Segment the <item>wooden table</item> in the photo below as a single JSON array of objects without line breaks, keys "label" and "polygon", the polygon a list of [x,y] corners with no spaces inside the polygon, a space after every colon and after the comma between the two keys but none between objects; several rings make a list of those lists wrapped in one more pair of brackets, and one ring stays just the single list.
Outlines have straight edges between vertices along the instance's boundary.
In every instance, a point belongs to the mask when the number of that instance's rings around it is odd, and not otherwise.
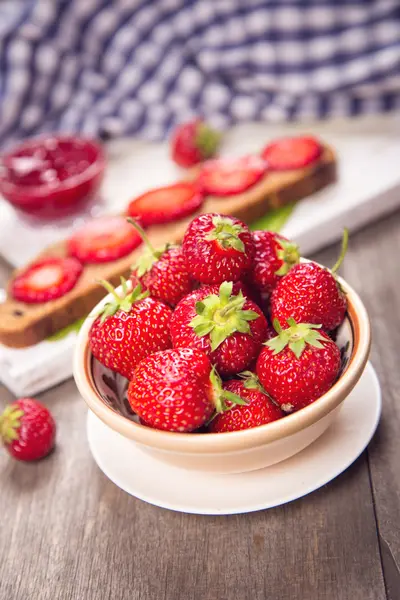
[{"label": "wooden table", "polygon": [[[276,509],[240,516],[210,517],[181,514],[157,508],[129,496],[116,487],[99,471],[89,452],[85,434],[86,408],[71,380],[41,395],[42,401],[51,407],[59,426],[58,446],[55,453],[39,464],[25,465],[9,460],[4,453],[0,455],[0,600],[277,600],[398,600],[400,596],[400,381],[400,212],[352,237],[342,274],[362,295],[372,319],[374,339],[372,358],[383,388],[384,409],[381,425],[367,451],[341,476],[310,496]],[[338,250],[335,246],[315,257],[326,265],[333,264]],[[0,404],[4,404],[13,397],[4,388],[0,390]],[[0,265],[0,285],[8,273],[5,265]]]}]

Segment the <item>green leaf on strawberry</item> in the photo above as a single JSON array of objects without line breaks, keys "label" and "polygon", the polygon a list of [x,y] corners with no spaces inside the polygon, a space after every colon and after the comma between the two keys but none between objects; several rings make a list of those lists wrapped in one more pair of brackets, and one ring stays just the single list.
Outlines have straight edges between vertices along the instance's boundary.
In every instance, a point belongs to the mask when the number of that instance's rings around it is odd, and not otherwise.
[{"label": "green leaf on strawberry", "polygon": [[189,324],[198,336],[202,337],[209,334],[211,343],[211,350],[214,351],[230,336],[236,332],[251,334],[249,322],[259,318],[259,314],[252,310],[242,310],[246,300],[241,290],[238,295],[232,295],[232,290],[233,286],[232,282],[223,282],[219,289],[219,295],[212,294],[197,302],[195,306],[197,315]]},{"label": "green leaf on strawberry", "polygon": [[141,284],[139,284],[131,291],[129,291],[127,281],[121,276],[122,296],[118,295],[116,291],[109,282],[102,280],[98,281],[113,297],[112,301],[108,302],[99,310],[101,311],[92,316],[101,317],[101,322],[104,322],[109,317],[115,315],[118,310],[129,313],[133,305],[149,296],[149,291],[142,292]]},{"label": "green leaf on strawberry", "polygon": [[282,262],[282,266],[274,273],[277,275],[282,276],[286,275],[295,264],[299,263],[300,258],[300,254],[298,246],[292,242],[285,240],[281,238],[276,238],[278,242],[281,247],[277,252],[277,256]]},{"label": "green leaf on strawberry", "polygon": [[251,371],[244,371],[238,374],[238,376],[243,380],[243,384],[246,389],[255,389],[260,391],[264,393],[266,393],[261,384],[256,374]]},{"label": "green leaf on strawberry", "polygon": [[198,122],[194,139],[195,145],[200,152],[203,159],[207,159],[215,155],[222,138],[222,134],[202,122]]},{"label": "green leaf on strawberry", "polygon": [[[227,412],[237,405],[248,405],[247,401],[236,394],[224,388],[222,384],[222,381],[216,370],[214,365],[210,374],[210,380],[213,388],[215,411],[213,415],[207,424],[208,424],[219,414]],[[230,401],[231,405],[227,406],[226,401]]]},{"label": "green leaf on strawberry", "polygon": [[213,217],[212,221],[214,226],[213,230],[204,238],[209,241],[216,240],[223,249],[233,249],[243,253],[245,252],[245,246],[239,235],[246,231],[241,225],[232,223],[232,219],[218,215]]},{"label": "green leaf on strawberry", "polygon": [[274,356],[278,354],[288,346],[299,360],[307,344],[317,348],[323,348],[321,341],[325,343],[329,341],[325,336],[321,334],[320,330],[322,326],[320,324],[304,323],[297,323],[292,317],[287,320],[289,327],[285,329],[282,328],[278,320],[274,319],[273,325],[278,335],[265,343],[273,352]]},{"label": "green leaf on strawberry", "polygon": [[2,415],[0,415],[0,439],[2,439],[4,443],[9,444],[14,441],[18,439],[18,430],[21,426],[21,422],[20,420],[24,413],[23,411],[18,408],[14,403],[6,407]]}]

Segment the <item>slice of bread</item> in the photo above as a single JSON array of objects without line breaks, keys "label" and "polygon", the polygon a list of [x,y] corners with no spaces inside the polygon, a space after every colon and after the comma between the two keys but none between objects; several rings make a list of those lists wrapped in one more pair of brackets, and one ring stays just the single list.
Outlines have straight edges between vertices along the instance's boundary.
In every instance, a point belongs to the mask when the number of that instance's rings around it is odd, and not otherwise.
[{"label": "slice of bread", "polygon": [[[0,306],[0,342],[8,346],[19,348],[33,345],[45,339],[56,332],[88,314],[95,305],[105,295],[105,290],[96,282],[100,279],[105,279],[118,286],[121,276],[128,277],[131,265],[142,251],[141,247],[124,258],[105,264],[87,265],[75,287],[61,298],[42,304],[26,304],[13,300],[11,296]],[[326,146],[319,161],[305,168],[293,171],[269,173],[266,177],[246,192],[234,196],[221,198],[209,195],[201,208],[201,213],[213,212],[234,215],[248,224],[264,215],[268,210],[303,198],[321,189],[336,180],[336,159],[332,149]],[[155,247],[170,242],[180,242],[188,224],[195,215],[181,221],[149,228],[148,234]],[[66,252],[66,244],[62,242],[46,249],[40,256],[64,256]]]}]

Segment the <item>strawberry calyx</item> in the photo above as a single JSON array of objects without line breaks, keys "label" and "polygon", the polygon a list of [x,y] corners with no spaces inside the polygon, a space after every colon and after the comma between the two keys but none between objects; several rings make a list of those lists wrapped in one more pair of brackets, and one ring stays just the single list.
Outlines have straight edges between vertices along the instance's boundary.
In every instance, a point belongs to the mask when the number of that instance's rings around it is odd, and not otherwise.
[{"label": "strawberry calyx", "polygon": [[24,411],[17,406],[11,404],[5,408],[4,412],[0,416],[0,438],[4,444],[10,444],[14,441],[19,439],[18,431],[21,425],[21,418],[24,414]]},{"label": "strawberry calyx", "polygon": [[[213,388],[214,396],[215,412],[209,421],[210,423],[217,414],[229,411],[236,405],[246,405],[249,403],[238,395],[230,391],[223,388],[222,381],[216,370],[214,365],[210,374],[210,380]],[[226,401],[230,401],[231,405],[227,407]]]},{"label": "strawberry calyx", "polygon": [[273,320],[273,325],[278,335],[263,344],[273,350],[273,356],[278,354],[288,346],[299,360],[307,345],[322,349],[325,346],[320,342],[330,342],[331,340],[322,335],[320,331],[322,325],[309,323],[297,323],[293,318],[286,319],[289,327],[283,330],[277,318]]},{"label": "strawberry calyx", "polygon": [[106,303],[101,309],[100,311],[93,316],[101,317],[101,322],[103,322],[109,317],[114,315],[119,310],[129,313],[133,305],[146,298],[150,295],[148,291],[142,292],[142,288],[140,282],[133,290],[129,290],[128,282],[121,276],[122,296],[118,295],[114,287],[108,282],[104,280],[100,280],[99,283],[113,296],[113,300]]},{"label": "strawberry calyx", "polygon": [[279,405],[273,398],[265,389],[261,383],[258,377],[254,372],[250,371],[244,371],[240,373],[239,372],[238,377],[242,379],[244,387],[247,389],[257,390],[263,394],[274,404],[279,407]]},{"label": "strawberry calyx", "polygon": [[151,243],[149,238],[143,229],[135,219],[130,217],[126,219],[135,229],[137,231],[146,247],[146,249],[132,266],[132,270],[134,270],[139,278],[143,276],[146,273],[150,271],[153,266],[163,255],[167,251],[171,248],[176,247],[175,245],[168,243],[156,249]]},{"label": "strawberry calyx", "polygon": [[204,159],[212,157],[216,152],[220,143],[221,139],[221,134],[203,122],[199,122],[196,127],[195,144]]},{"label": "strawberry calyx", "polygon": [[245,388],[250,389],[254,389],[260,391],[266,395],[268,395],[258,378],[256,374],[250,371],[243,371],[237,375],[243,380],[243,384]]},{"label": "strawberry calyx", "polygon": [[279,276],[283,276],[287,274],[294,265],[298,264],[300,260],[300,256],[299,247],[295,243],[285,240],[279,239],[278,242],[281,248],[277,250],[277,255],[278,259],[282,261],[281,267],[274,273]]},{"label": "strawberry calyx", "polygon": [[245,246],[239,235],[247,231],[239,224],[234,224],[229,217],[224,217],[219,215],[213,217],[212,221],[214,228],[209,232],[205,238],[208,241],[216,241],[224,249],[233,249],[243,253],[245,252]]},{"label": "strawberry calyx", "polygon": [[194,330],[199,337],[210,336],[211,350],[215,351],[225,340],[236,332],[251,334],[249,322],[255,320],[260,316],[256,311],[250,310],[242,310],[247,300],[241,291],[236,295],[232,294],[233,282],[223,282],[219,289],[219,295],[215,294],[211,294],[200,301],[196,302],[195,308],[197,315],[189,324]]}]

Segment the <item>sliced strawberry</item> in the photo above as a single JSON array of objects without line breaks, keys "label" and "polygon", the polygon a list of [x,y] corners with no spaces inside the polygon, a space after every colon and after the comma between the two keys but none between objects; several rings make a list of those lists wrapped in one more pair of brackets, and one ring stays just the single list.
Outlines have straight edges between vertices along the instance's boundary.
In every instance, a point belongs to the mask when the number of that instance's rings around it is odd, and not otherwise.
[{"label": "sliced strawberry", "polygon": [[199,177],[199,184],[204,193],[219,196],[226,196],[238,194],[253,186],[265,174],[267,167],[266,162],[258,156],[244,156],[246,157],[210,160],[205,163]]},{"label": "sliced strawberry", "polygon": [[14,299],[26,303],[43,303],[61,297],[74,287],[82,272],[83,268],[80,262],[74,258],[69,257],[65,258],[51,257],[53,258],[46,258],[30,265],[15,278],[11,285],[11,294]]},{"label": "sliced strawberry", "polygon": [[318,160],[322,152],[322,146],[314,137],[310,136],[298,136],[300,137],[282,138],[271,143],[264,148],[261,155],[267,162],[270,169],[275,170],[289,170],[302,168]]},{"label": "sliced strawberry", "polygon": [[68,253],[75,257],[83,263],[101,263],[113,261],[125,256],[131,252],[142,243],[141,237],[123,216],[103,216],[87,223],[82,228],[75,232],[68,242]]},{"label": "sliced strawberry", "polygon": [[129,205],[127,211],[128,215],[135,218],[140,218],[141,222],[144,227],[155,224],[161,224],[173,221],[178,220],[195,212],[200,208],[205,198],[196,184],[189,182],[181,182],[176,184],[154,189],[134,199]]}]

